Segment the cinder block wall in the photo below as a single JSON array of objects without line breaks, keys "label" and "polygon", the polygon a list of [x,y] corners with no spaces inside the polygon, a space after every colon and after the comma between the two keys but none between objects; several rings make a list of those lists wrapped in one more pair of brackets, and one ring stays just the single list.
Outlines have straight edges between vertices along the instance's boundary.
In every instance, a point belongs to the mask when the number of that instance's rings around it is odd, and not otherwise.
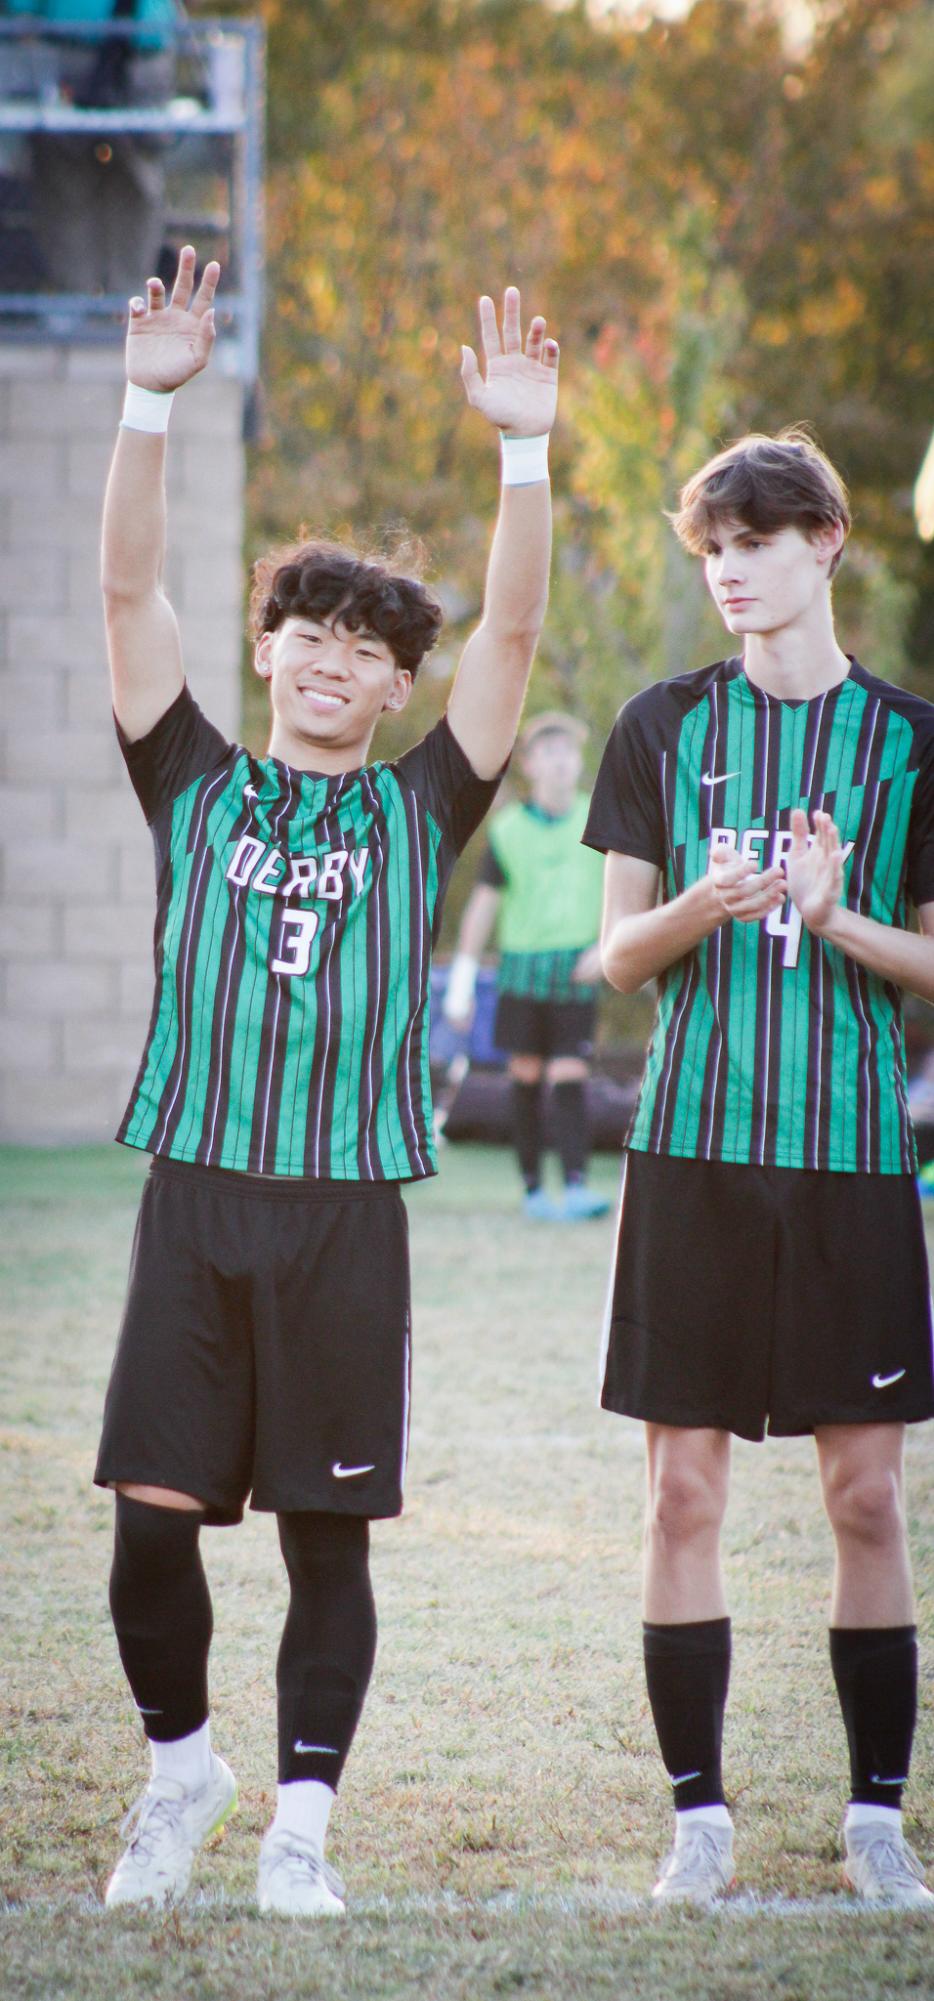
[{"label": "cinder block wall", "polygon": [[[151,1003],[154,875],[151,840],[116,747],[111,716],[98,579],[101,504],[123,393],[122,356],[115,350],[0,345],[0,1140],[19,1143],[88,1142],[113,1135],[140,1058]],[[242,625],[242,392],[239,382],[212,369],[175,400],[169,443],[169,592],[180,619],[188,677],[199,701],[218,726],[235,737],[239,728]]]}]

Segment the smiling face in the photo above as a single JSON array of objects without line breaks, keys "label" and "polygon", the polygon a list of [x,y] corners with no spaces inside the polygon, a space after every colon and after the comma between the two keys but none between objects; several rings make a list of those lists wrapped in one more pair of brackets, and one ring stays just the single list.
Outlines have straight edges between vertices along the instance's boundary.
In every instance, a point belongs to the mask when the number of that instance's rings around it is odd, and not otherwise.
[{"label": "smiling face", "polygon": [[794,526],[781,527],[766,533],[749,528],[737,518],[727,517],[713,525],[704,555],[705,575],[712,596],[729,631],[737,635],[770,634],[795,626],[807,626],[816,612],[826,607],[832,562],[844,540],[844,529],[838,521],[807,536]]},{"label": "smiling face", "polygon": [[338,611],[330,621],[289,615],[273,631],[263,633],[255,648],[255,669],[269,685],[273,719],[268,753],[293,767],[334,774],[364,764],[376,724],[383,711],[400,712],[411,694],[412,675],[398,666],[389,644],[378,635],[345,627]]}]

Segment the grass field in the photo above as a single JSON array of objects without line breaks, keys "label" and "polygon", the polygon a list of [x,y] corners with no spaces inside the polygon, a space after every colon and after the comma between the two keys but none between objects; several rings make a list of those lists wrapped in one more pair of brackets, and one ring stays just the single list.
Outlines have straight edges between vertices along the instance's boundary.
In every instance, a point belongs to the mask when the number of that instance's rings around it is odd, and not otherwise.
[{"label": "grass field", "polygon": [[[934,1928],[922,1918],[860,1912],[839,1889],[837,1834],[846,1781],[845,1749],[827,1661],[826,1605],[831,1556],[809,1441],[738,1448],[726,1547],[736,1645],[725,1771],[735,1809],[740,1892],[713,1916],[650,1912],[644,1900],[668,1833],[668,1802],[643,1691],[638,1597],[643,1464],[639,1428],[596,1411],[596,1350],[612,1231],[609,1222],[550,1232],[518,1218],[511,1162],[493,1150],[449,1148],[439,1181],[412,1193],[416,1360],[407,1514],[373,1535],[381,1646],[371,1695],[332,1824],[331,1856],[349,1882],[350,1915],[332,1927],[259,1919],[253,1901],[256,1846],[275,1794],[273,1663],[286,1596],[272,1521],[261,1517],[203,1538],[215,1602],[214,1741],[241,1778],[241,1809],[220,1842],[200,1855],[189,1899],[168,1919],[105,1915],[100,1894],[120,1845],[118,1820],[143,1783],[147,1762],[119,1669],[106,1604],[112,1502],[89,1485],[143,1162],[116,1149],[3,1155],[2,1513],[5,1518],[2,1993],[6,1997],[116,2001],[148,1997],[465,2001],[653,1997],[661,2001],[867,2001],[886,1996],[934,1996]],[[906,1831],[925,1858],[934,1861],[934,1433],[910,1433],[910,1502],[926,1666]],[[616,1165],[605,1159],[597,1173],[612,1191]]]}]

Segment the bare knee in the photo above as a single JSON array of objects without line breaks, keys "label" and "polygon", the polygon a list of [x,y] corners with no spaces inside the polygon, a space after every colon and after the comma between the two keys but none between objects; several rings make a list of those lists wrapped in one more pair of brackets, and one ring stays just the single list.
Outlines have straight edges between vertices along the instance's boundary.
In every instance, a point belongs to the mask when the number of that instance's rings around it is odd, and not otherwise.
[{"label": "bare knee", "polygon": [[547,1081],[551,1084],[586,1081],[589,1071],[587,1063],[579,1058],[571,1056],[554,1057],[549,1061],[546,1068]]},{"label": "bare knee", "polygon": [[533,1086],[541,1081],[544,1071],[544,1065],[542,1059],[536,1055],[515,1053],[510,1057],[508,1067],[509,1074],[513,1081]]},{"label": "bare knee", "polygon": [[873,1469],[863,1470],[841,1469],[826,1479],[824,1494],[828,1516],[835,1536],[865,1544],[883,1547],[901,1538],[905,1527],[899,1479],[892,1469]]},{"label": "bare knee", "polygon": [[685,1544],[717,1534],[722,1524],[726,1503],[725,1484],[718,1474],[696,1465],[675,1463],[657,1468],[649,1492],[647,1515],[647,1534],[670,1544]]}]

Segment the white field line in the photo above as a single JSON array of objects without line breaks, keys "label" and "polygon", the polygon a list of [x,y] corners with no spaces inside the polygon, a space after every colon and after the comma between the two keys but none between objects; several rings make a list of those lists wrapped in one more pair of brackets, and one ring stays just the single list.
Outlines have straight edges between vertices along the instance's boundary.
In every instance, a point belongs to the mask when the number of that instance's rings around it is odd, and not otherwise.
[{"label": "white field line", "polygon": [[[349,1898],[348,1920],[383,1921],[429,1916],[556,1917],[584,1922],[590,1917],[641,1915],[653,1923],[686,1919],[696,1924],[699,1912],[653,1907],[647,1895],[585,1887],[575,1891],[504,1891],[481,1897],[467,1897],[454,1892],[412,1893],[394,1897]],[[867,1905],[845,1891],[800,1898],[741,1891],[718,1902],[706,1916],[722,1921],[753,1918],[808,1918],[833,1916],[848,1922],[887,1917],[902,1924],[910,1913],[882,1905]],[[103,1902],[88,1892],[71,1897],[25,1899],[0,1899],[0,1916],[9,1918],[75,1914],[104,1916]],[[253,1900],[232,1897],[220,1889],[195,1892],[177,1906],[180,1919],[213,1911],[230,1918],[258,1915]],[[161,1914],[142,1911],[138,1914],[151,1923],[161,1921]],[[124,1909],[121,1918],[132,1915]]]}]

